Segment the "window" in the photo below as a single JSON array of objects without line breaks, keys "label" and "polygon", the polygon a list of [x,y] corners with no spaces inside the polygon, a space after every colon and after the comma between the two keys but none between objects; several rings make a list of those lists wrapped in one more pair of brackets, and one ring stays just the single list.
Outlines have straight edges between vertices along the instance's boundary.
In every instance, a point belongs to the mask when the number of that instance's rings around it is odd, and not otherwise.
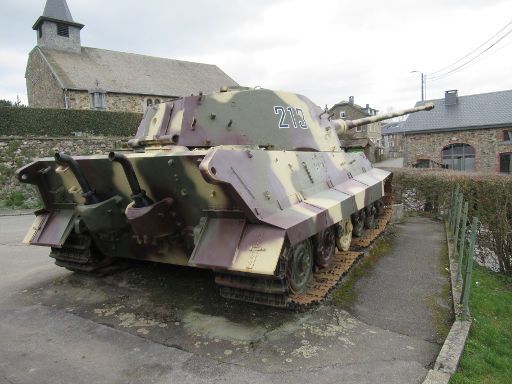
[{"label": "window", "polygon": [[146,102],[146,104],[148,107],[154,104],[153,103],[153,102],[151,98],[148,98]]},{"label": "window", "polygon": [[162,102],[158,99],[155,99],[154,102],[154,104],[159,104]]},{"label": "window", "polygon": [[512,130],[505,130],[503,133],[503,141],[512,141]]},{"label": "window", "polygon": [[416,163],[416,168],[430,168],[430,159],[418,159]]},{"label": "window", "polygon": [[57,24],[57,33],[59,36],[68,37],[69,37],[69,26],[65,24]]},{"label": "window", "polygon": [[442,159],[444,167],[451,169],[463,171],[474,171],[475,163],[475,151],[473,147],[467,144],[453,144],[445,147],[442,151]]},{"label": "window", "polygon": [[500,173],[507,174],[512,174],[512,153],[501,153],[499,156],[499,165]]},{"label": "window", "polygon": [[339,113],[339,117],[342,118],[346,117],[346,112],[344,111],[340,111]]},{"label": "window", "polygon": [[355,131],[358,132],[362,132],[362,128],[363,127],[359,126],[355,128]]},{"label": "window", "polygon": [[91,109],[97,110],[101,110],[106,109],[106,92],[102,90],[92,90],[94,91],[90,91],[91,105]]},{"label": "window", "polygon": [[38,34],[39,38],[42,38],[43,33],[42,32],[42,27],[41,25],[38,29]]}]

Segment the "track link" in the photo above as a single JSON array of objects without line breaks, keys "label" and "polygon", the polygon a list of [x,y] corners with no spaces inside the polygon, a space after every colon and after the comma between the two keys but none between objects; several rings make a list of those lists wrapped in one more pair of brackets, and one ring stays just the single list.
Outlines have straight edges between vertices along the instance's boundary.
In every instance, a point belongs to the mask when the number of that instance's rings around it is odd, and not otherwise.
[{"label": "track link", "polygon": [[75,272],[81,273],[85,273],[102,276],[118,269],[114,264],[116,260],[112,258],[103,256],[94,250],[91,238],[85,235],[81,235],[71,234],[61,248],[52,248],[49,256],[55,259],[55,264]]},{"label": "track link", "polygon": [[350,251],[335,253],[331,267],[314,272],[306,292],[299,294],[290,294],[285,277],[284,271],[285,267],[284,263],[280,263],[278,276],[273,278],[221,273],[216,274],[215,281],[220,287],[220,295],[225,298],[277,307],[300,310],[304,310],[325,300],[330,291],[338,285],[342,279],[363,256],[364,249],[368,247],[385,229],[391,218],[392,213],[391,196],[386,195],[385,200],[386,206],[382,216],[376,220],[376,228],[365,231],[362,237],[352,239]]}]

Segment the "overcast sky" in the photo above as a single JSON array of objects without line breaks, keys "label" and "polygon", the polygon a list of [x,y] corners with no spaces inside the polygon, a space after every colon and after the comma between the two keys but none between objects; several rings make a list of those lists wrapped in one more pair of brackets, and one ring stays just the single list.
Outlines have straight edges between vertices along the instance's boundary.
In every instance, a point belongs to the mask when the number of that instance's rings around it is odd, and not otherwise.
[{"label": "overcast sky", "polygon": [[[412,106],[420,97],[420,75],[411,71],[416,70],[430,73],[451,64],[484,42],[512,20],[512,1],[508,0],[350,1],[340,0],[198,0],[187,1],[143,0],[67,0],[75,21],[85,24],[82,34],[82,45],[156,56],[216,64],[241,85],[293,91],[307,96],[320,106],[331,105],[352,95],[360,106],[367,104],[382,111]],[[28,53],[36,45],[36,32],[30,28],[43,11],[45,0],[0,0],[0,98],[15,100],[17,94],[26,104],[26,89],[24,75]],[[487,53],[496,52],[455,74],[436,81],[427,81],[427,99],[442,98],[446,89],[458,89],[461,95],[512,89],[512,33]]]}]

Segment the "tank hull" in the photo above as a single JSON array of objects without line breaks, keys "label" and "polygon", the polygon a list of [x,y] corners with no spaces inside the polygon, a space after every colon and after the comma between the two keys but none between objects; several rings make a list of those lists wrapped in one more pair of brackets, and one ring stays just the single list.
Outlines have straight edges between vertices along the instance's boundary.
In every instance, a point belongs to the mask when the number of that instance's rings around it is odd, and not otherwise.
[{"label": "tank hull", "polygon": [[161,206],[145,212],[134,219],[129,187],[121,167],[109,161],[107,156],[84,156],[75,158],[86,179],[97,188],[95,192],[101,202],[96,204],[86,204],[80,186],[71,170],[48,158],[39,160],[19,170],[17,176],[23,181],[37,186],[45,207],[36,213],[36,220],[25,238],[25,243],[52,247],[56,249],[64,247],[69,236],[88,236],[99,253],[110,258],[128,258],[251,274],[273,276],[277,274],[278,261],[285,245],[293,246],[343,220],[384,197],[384,183],[390,172],[373,168],[363,154],[318,152],[274,151],[245,147],[220,147],[204,150],[186,151],[156,151],[148,153],[126,153],[141,186],[151,198]]}]

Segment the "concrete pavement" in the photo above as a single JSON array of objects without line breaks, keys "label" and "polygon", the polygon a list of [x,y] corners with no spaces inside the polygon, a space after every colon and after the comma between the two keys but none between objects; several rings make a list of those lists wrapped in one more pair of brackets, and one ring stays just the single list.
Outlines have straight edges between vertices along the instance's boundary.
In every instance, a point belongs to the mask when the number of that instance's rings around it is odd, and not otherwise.
[{"label": "concrete pavement", "polygon": [[376,163],[373,164],[374,167],[379,167],[396,168],[400,168],[404,167],[404,159],[405,158],[402,157],[398,158],[393,158],[384,160],[380,162]]},{"label": "concrete pavement", "polygon": [[[387,277],[402,282],[402,286],[386,286],[386,269],[400,268],[400,262],[391,260],[402,238],[401,225],[396,228],[394,248],[388,253],[381,255],[370,271],[356,285],[355,305],[347,311],[331,302],[300,314],[223,300],[218,295],[209,272],[141,263],[127,270],[102,279],[74,274],[53,265],[47,249],[18,245],[32,218],[26,216],[0,217],[0,383],[163,383],[176,382],[199,383],[239,382],[264,383],[330,383],[342,381],[346,383],[420,383],[439,351],[435,322],[427,319],[447,306],[440,297],[432,303],[406,296],[400,306],[400,294],[391,297],[389,312],[384,304],[390,295],[374,296],[372,279],[380,282],[382,291],[407,292],[416,288],[425,290],[427,296],[440,295],[443,275],[434,276],[435,284],[417,284],[417,268],[415,277],[409,275],[415,268],[403,268]],[[427,242],[435,248],[419,247],[417,256],[408,263],[433,264],[432,273],[439,269],[439,257],[434,245],[443,239],[428,237]],[[439,233],[440,224],[416,220],[405,227],[416,228],[416,235],[405,232],[403,237]],[[383,304],[375,309],[382,317],[372,315],[371,308],[379,302]],[[417,319],[418,327],[411,326]]]},{"label": "concrete pavement", "polygon": [[409,217],[406,222],[395,226],[396,236],[391,247],[392,251],[378,261],[375,266],[358,280],[355,287],[355,300],[352,312],[357,318],[369,324],[433,342],[443,343],[445,334],[439,334],[439,327],[448,328],[443,322],[450,311],[451,303],[445,299],[450,292],[447,250],[443,250],[445,234],[442,224],[422,217]]}]

